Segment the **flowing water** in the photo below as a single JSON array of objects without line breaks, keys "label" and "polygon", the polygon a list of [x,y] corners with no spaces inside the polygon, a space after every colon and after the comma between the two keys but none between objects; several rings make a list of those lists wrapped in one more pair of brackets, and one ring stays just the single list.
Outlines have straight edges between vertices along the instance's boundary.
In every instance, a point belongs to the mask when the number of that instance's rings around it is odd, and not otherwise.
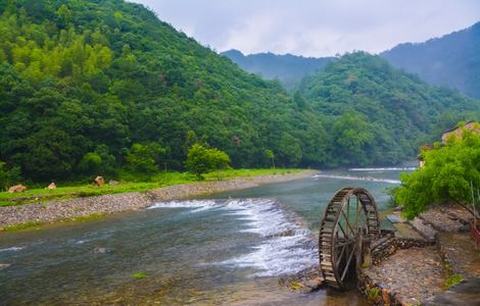
[{"label": "flowing water", "polygon": [[278,278],[293,274],[316,264],[318,259],[315,237],[324,208],[335,191],[345,186],[362,186],[372,192],[381,209],[385,208],[389,198],[385,190],[398,184],[399,169],[353,169],[349,171],[323,172],[317,176],[291,182],[267,185],[251,189],[220,194],[206,198],[158,203],[148,209],[114,215],[102,220],[75,224],[50,226],[38,231],[0,234],[0,305],[46,304],[51,305],[80,304],[208,304],[358,305],[366,305],[366,301],[355,291],[344,293],[324,289],[312,294],[292,293],[279,285]]}]

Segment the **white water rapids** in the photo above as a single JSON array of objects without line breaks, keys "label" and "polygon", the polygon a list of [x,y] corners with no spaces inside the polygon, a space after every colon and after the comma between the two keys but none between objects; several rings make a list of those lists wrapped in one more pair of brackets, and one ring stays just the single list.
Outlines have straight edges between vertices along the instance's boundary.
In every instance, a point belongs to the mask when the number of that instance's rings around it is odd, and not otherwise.
[{"label": "white water rapids", "polygon": [[229,216],[246,223],[247,228],[238,231],[258,234],[263,238],[261,244],[252,246],[245,254],[220,262],[212,264],[255,268],[258,272],[251,276],[262,277],[279,276],[298,272],[316,264],[318,259],[315,243],[313,241],[311,232],[298,224],[291,215],[282,209],[278,202],[268,199],[232,199],[228,200],[203,200],[177,201],[158,203],[150,207],[150,209],[167,208],[191,208],[190,214],[209,209],[224,209]]}]

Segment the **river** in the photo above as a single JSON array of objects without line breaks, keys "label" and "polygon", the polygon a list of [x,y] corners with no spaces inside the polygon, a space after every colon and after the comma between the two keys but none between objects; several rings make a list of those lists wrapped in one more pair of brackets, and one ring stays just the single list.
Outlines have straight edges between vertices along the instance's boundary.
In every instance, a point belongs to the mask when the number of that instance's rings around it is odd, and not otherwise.
[{"label": "river", "polygon": [[323,290],[310,294],[293,293],[279,286],[279,277],[291,275],[315,264],[318,260],[315,238],[324,208],[335,191],[344,186],[359,186],[367,188],[375,197],[381,209],[385,209],[389,198],[385,190],[398,184],[400,169],[354,169],[354,171],[329,171],[313,177],[285,183],[274,184],[185,201],[158,203],[148,209],[114,215],[101,220],[83,223],[46,226],[43,230],[0,234],[0,264],[4,265],[0,273],[0,305],[46,304],[51,305],[79,304],[83,303],[94,304],[255,304],[316,305],[366,305],[366,301],[355,291],[342,293],[331,290]]}]

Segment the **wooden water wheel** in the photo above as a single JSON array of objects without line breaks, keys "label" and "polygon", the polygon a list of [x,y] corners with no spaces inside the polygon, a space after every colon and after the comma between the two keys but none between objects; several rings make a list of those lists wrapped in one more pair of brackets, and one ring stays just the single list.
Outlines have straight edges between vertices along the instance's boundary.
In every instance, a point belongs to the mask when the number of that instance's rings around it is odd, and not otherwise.
[{"label": "wooden water wheel", "polygon": [[376,203],[374,199],[366,189],[348,187],[337,191],[326,208],[323,219],[320,226],[319,246],[320,269],[326,284],[340,289],[346,289],[355,275],[356,257],[363,250],[359,250],[362,246],[362,241],[371,241],[377,239],[380,234],[380,225]]}]

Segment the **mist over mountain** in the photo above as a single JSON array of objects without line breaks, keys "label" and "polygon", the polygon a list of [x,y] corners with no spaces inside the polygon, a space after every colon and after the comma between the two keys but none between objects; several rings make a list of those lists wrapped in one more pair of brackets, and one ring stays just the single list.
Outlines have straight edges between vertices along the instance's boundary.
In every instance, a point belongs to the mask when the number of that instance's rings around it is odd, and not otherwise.
[{"label": "mist over mountain", "polygon": [[[438,38],[434,38],[422,43],[404,43],[379,54],[395,67],[417,75],[423,80],[431,84],[456,89],[465,94],[472,97],[480,98],[480,23],[477,23],[466,29],[448,34]],[[245,55],[236,49],[222,53],[246,71],[259,75],[266,79],[278,79],[288,90],[297,86],[302,78],[315,72],[324,69],[327,64],[335,59],[335,57],[309,58],[293,55],[278,55],[270,53],[262,53]]]},{"label": "mist over mountain", "polygon": [[278,55],[271,53],[262,53],[246,55],[237,50],[229,50],[221,54],[229,58],[243,69],[247,71],[261,76],[266,79],[271,80],[277,79],[288,89],[292,89],[306,76],[322,69],[330,62],[336,59],[334,57],[316,58],[297,56],[289,54],[283,55]]},{"label": "mist over mountain", "polygon": [[459,31],[437,38],[432,39],[422,43],[407,43],[399,45],[381,54],[386,59],[393,65],[406,71],[417,74],[424,80],[432,84],[445,86],[457,89],[467,95],[480,98],[480,22],[466,29]]}]

